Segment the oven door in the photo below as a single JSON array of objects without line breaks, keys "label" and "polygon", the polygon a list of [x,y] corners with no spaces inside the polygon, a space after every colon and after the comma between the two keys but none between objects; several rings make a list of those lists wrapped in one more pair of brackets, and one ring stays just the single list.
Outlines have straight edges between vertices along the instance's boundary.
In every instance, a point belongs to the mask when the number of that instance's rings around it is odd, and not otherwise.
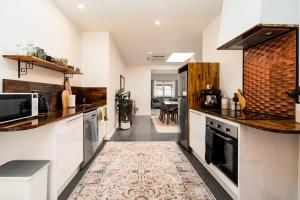
[{"label": "oven door", "polygon": [[218,154],[218,158],[216,162],[213,163],[229,178],[237,185],[238,185],[238,140],[235,138],[217,131],[215,131],[214,134],[214,143],[218,145],[217,146],[213,148],[218,148],[217,152]]},{"label": "oven door", "polygon": [[2,123],[12,121],[19,119],[26,118],[32,116],[32,95],[28,94],[0,94],[0,123]]}]

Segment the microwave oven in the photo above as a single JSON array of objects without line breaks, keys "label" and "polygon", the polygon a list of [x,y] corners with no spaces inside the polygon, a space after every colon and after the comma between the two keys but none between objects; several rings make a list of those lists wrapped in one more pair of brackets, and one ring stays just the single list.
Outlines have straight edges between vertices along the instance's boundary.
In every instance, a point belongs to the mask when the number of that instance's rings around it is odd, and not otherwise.
[{"label": "microwave oven", "polygon": [[33,117],[38,115],[38,94],[36,93],[0,93],[0,124],[1,124],[14,121],[23,119]]}]

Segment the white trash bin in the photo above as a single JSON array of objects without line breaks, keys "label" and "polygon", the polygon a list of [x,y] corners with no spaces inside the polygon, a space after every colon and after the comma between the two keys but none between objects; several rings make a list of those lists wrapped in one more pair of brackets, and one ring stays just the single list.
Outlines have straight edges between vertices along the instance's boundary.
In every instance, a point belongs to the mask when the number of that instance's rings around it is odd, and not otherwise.
[{"label": "white trash bin", "polygon": [[4,164],[4,165],[0,166],[0,199],[7,200],[47,200],[48,170],[49,165],[49,161],[27,160],[15,160]]}]

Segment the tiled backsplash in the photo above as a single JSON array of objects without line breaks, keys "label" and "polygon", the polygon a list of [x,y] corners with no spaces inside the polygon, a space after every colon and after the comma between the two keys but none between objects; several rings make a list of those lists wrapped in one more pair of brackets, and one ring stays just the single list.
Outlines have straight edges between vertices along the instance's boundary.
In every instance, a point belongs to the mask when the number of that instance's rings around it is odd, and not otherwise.
[{"label": "tiled backsplash", "polygon": [[290,117],[294,117],[295,113],[295,104],[294,100],[287,96],[284,92],[293,90],[296,86],[297,48],[297,43],[296,39],[297,33],[295,30],[288,33],[244,51],[244,75],[243,79],[244,95],[247,101],[247,110],[258,112]]}]

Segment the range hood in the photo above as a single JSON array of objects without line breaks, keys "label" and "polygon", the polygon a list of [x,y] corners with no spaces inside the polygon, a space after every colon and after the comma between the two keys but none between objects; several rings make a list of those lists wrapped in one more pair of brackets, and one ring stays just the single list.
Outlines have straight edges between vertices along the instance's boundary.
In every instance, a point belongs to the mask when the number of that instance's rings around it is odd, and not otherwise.
[{"label": "range hood", "polygon": [[253,0],[249,1],[233,0],[223,0],[219,38],[219,50],[243,50],[251,47],[293,30],[298,29],[299,19],[299,0]]},{"label": "range hood", "polygon": [[225,44],[219,47],[218,50],[242,50],[247,49],[261,43],[274,38],[278,36],[286,33],[293,30],[296,30],[298,26],[296,25],[280,25],[261,24],[254,26],[254,27],[238,36]]}]

